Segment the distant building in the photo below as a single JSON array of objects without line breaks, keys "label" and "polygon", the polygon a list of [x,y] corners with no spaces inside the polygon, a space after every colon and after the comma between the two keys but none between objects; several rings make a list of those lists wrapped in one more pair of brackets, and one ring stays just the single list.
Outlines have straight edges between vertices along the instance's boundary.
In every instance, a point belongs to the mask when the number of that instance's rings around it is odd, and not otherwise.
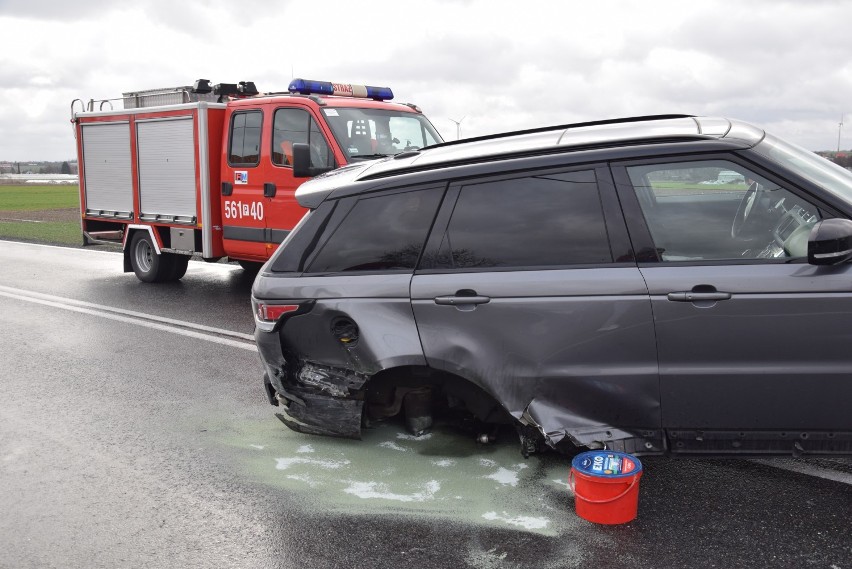
[{"label": "distant building", "polygon": [[44,185],[49,184],[78,184],[79,180],[77,175],[70,174],[36,174],[30,173],[22,174],[2,173],[0,176],[0,183],[23,184],[40,184]]}]

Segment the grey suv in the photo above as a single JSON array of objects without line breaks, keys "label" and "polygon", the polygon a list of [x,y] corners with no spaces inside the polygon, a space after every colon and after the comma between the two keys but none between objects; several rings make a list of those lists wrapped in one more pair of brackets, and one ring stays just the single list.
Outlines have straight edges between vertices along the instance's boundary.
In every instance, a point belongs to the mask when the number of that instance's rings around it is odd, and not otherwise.
[{"label": "grey suv", "polygon": [[634,453],[852,453],[852,264],[852,173],[746,123],[724,119],[671,115],[568,125],[448,143],[336,170],[301,185],[296,198],[309,212],[259,274],[253,289],[257,342],[265,369],[264,381],[270,402],[283,408],[280,419],[297,431],[357,438],[370,422],[400,414],[414,433],[428,429],[436,413],[448,412],[474,418],[486,439],[490,425],[515,425],[525,454],[546,448],[604,447]]}]

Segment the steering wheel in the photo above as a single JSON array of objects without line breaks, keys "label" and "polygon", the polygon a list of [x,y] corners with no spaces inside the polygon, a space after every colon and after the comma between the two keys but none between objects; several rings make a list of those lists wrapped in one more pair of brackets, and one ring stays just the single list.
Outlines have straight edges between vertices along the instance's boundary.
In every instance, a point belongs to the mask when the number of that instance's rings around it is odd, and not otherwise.
[{"label": "steering wheel", "polygon": [[748,238],[748,230],[747,228],[750,224],[750,220],[754,220],[756,216],[754,213],[756,209],[755,206],[759,200],[759,195],[763,190],[757,182],[752,182],[740,202],[732,223],[731,234],[732,238]]}]

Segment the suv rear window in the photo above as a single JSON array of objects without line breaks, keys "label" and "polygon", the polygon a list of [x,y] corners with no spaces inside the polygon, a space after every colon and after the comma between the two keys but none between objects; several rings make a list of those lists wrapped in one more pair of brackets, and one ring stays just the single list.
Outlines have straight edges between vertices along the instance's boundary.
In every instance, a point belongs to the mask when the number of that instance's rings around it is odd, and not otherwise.
[{"label": "suv rear window", "polygon": [[313,273],[355,271],[372,271],[413,270],[420,255],[427,234],[443,194],[443,188],[432,188],[363,198],[359,199],[334,232],[311,263],[306,272]]},{"label": "suv rear window", "polygon": [[458,199],[434,262],[425,261],[422,268],[449,269],[556,266],[613,262],[594,170],[576,172],[547,174],[467,185],[461,188]]}]

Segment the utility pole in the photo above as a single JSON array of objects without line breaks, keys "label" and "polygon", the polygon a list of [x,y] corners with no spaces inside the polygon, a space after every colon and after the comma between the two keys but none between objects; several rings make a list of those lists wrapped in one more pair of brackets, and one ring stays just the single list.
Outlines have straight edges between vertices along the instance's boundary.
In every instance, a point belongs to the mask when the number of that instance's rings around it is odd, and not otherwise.
[{"label": "utility pole", "polygon": [[449,118],[450,121],[456,124],[457,130],[457,141],[458,139],[459,141],[461,132],[460,127],[461,122],[466,118],[466,115],[461,118],[462,119],[456,120]]},{"label": "utility pole", "polygon": [[841,136],[842,129],[843,123],[843,116],[845,115],[841,115],[841,116],[838,129],[838,137],[837,150],[838,154],[840,152]]}]

